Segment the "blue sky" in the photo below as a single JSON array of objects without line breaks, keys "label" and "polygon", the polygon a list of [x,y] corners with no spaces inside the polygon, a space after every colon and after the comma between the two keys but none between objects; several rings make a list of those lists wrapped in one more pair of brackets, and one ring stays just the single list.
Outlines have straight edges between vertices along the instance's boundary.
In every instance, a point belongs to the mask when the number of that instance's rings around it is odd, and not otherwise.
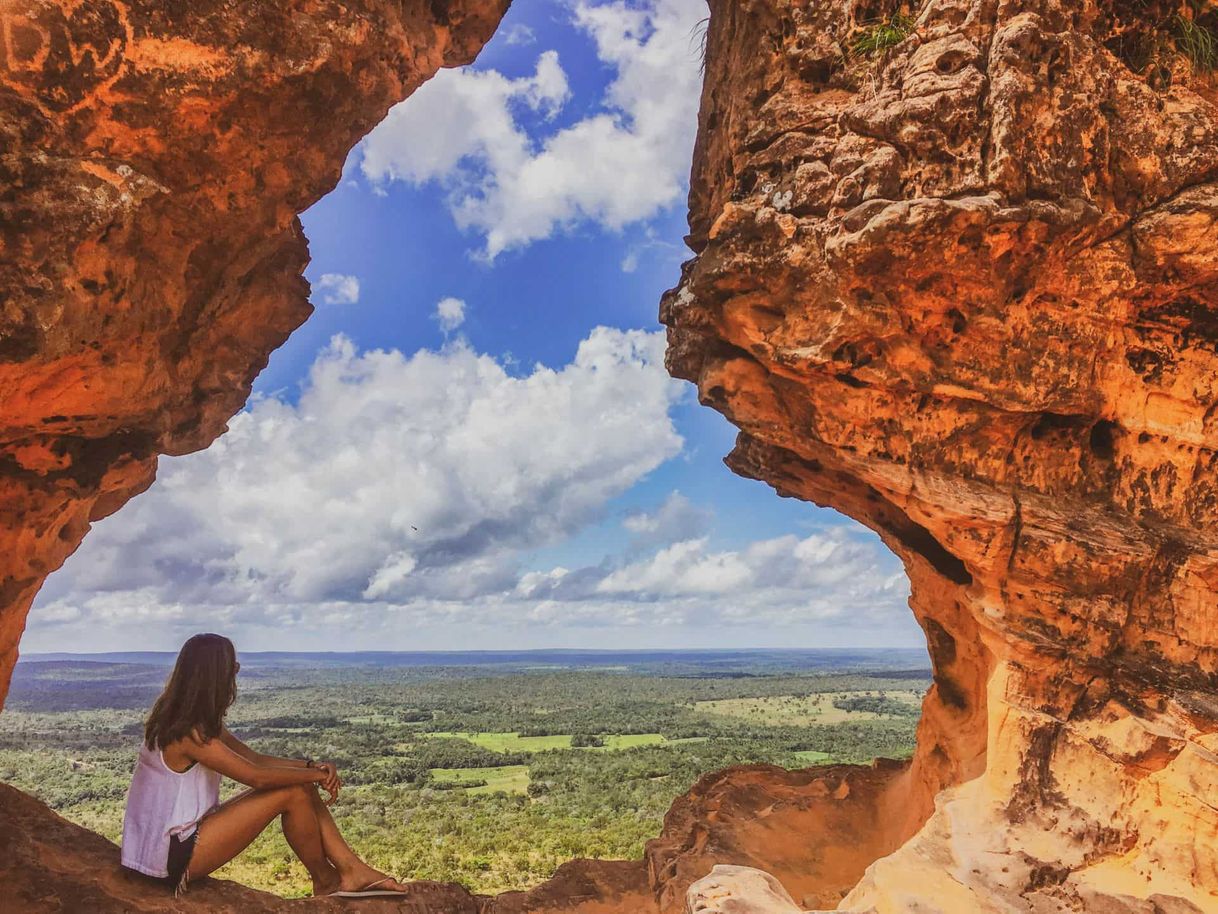
[{"label": "blue sky", "polygon": [[27,650],[167,649],[195,630],[226,630],[246,649],[839,646],[920,644],[920,634],[905,606],[908,585],[896,561],[869,532],[831,512],[784,498],[722,466],[736,430],[663,372],[658,297],[678,279],[698,89],[701,0],[517,2],[474,66],[437,75],[351,152],[340,185],[302,217],[311,244],[315,315],[274,356],[230,433],[205,453],[164,461],[155,487],[101,525],[40,595],[24,645]]}]

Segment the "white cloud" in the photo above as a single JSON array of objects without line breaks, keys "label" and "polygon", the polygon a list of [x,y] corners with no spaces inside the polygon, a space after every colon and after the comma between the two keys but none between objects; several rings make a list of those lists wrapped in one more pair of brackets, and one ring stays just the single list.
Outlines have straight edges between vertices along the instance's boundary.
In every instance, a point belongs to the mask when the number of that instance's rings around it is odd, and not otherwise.
[{"label": "white cloud", "polygon": [[640,5],[623,2],[595,3],[584,1],[574,4],[575,23],[593,39],[599,59],[617,73],[601,100],[602,109],[570,125],[533,137],[512,112],[520,105],[550,116],[568,99],[567,81],[553,50],[540,55],[535,76],[511,80],[494,71],[459,70],[443,71],[391,112],[363,143],[362,173],[378,187],[396,179],[416,184],[440,180],[450,191],[450,205],[458,225],[484,237],[487,258],[550,236],[556,230],[592,221],[612,230],[649,218],[684,198],[700,90],[700,65],[694,35],[697,23],[707,15],[704,0],[658,0]]},{"label": "white cloud", "polygon": [[755,542],[740,550],[712,550],[707,536],[673,542],[644,557],[612,568],[601,566],[574,570],[559,568],[522,575],[516,593],[559,617],[565,610],[568,618],[637,620],[656,624],[707,627],[749,625],[759,630],[813,623],[857,626],[859,631],[890,627],[907,619],[908,581],[895,558],[872,537],[832,526],[802,538],[790,535]]},{"label": "white cloud", "polygon": [[359,279],[353,275],[325,273],[313,285],[314,292],[319,298],[322,304],[329,305],[344,305],[358,303],[360,295],[360,286]]},{"label": "white cloud", "polygon": [[450,296],[442,299],[436,305],[435,318],[444,333],[450,333],[462,325],[465,319],[466,304],[463,300]]},{"label": "white cloud", "polygon": [[625,273],[634,273],[638,269],[644,255],[653,256],[659,255],[674,263],[678,263],[685,258],[687,251],[685,247],[663,239],[657,236],[654,226],[648,226],[642,233],[642,238],[633,242],[620,262],[620,269]]},{"label": "white cloud", "polygon": [[672,492],[658,508],[650,512],[638,512],[627,515],[621,525],[633,535],[633,544],[636,549],[666,544],[703,536],[711,527],[712,515],[707,509],[697,506],[679,492]]},{"label": "white cloud", "polygon": [[230,431],[205,452],[162,462],[160,478],[150,492],[95,529],[64,571],[52,578],[41,599],[43,621],[74,621],[73,607],[87,615],[107,612],[117,594],[131,607],[207,606],[250,621],[309,612],[308,607],[461,601],[512,589],[517,582],[517,552],[558,541],[596,519],[608,503],[682,448],[668,412],[684,389],[663,370],[663,336],[657,333],[596,328],[582,341],[572,362],[557,370],[538,365],[525,377],[510,376],[499,362],[458,342],[438,352],[357,351],[350,341],[338,336],[314,363],[297,404],[272,397],[256,401],[232,421]]},{"label": "white cloud", "polygon": [[666,594],[680,595],[701,594],[716,594],[728,591],[738,591],[751,580],[750,569],[736,552],[707,554],[707,539],[680,542],[667,547],[648,559],[624,567],[603,578],[596,587],[599,593],[622,593],[643,595]]},{"label": "white cloud", "polygon": [[533,29],[526,25],[521,23],[517,23],[508,27],[504,33],[504,39],[509,46],[526,46],[534,44],[536,40],[536,35]]},{"label": "white cloud", "polygon": [[208,451],[163,461],[159,480],[148,493],[97,526],[63,570],[50,579],[31,618],[29,648],[120,647],[135,634],[167,646],[200,627],[228,632],[261,648],[524,646],[605,632],[636,646],[661,644],[784,644],[796,630],[813,643],[856,644],[867,638],[915,643],[918,633],[904,606],[909,587],[897,561],[874,537],[838,526],[723,548],[712,544],[712,513],[675,491],[654,508],[621,517],[622,537],[596,565],[529,565],[536,550],[561,544],[604,517],[613,500],[682,448],[670,414],[684,394],[662,368],[663,338],[657,333],[597,328],[581,344],[571,364],[514,377],[497,361],[458,342],[434,352],[359,351],[341,336],[319,355],[296,404],[275,397],[256,400]]},{"label": "white cloud", "polygon": [[529,159],[528,137],[516,127],[511,109],[521,104],[544,116],[555,115],[570,93],[556,51],[547,51],[539,56],[533,76],[510,79],[495,71],[442,70],[410,97],[410,104],[398,104],[362,143],[361,169],[366,178],[377,183],[398,180],[419,184],[452,176],[455,180],[474,182],[477,178],[471,164],[495,174],[513,172]]},{"label": "white cloud", "polygon": [[409,553],[403,552],[390,555],[375,573],[362,595],[366,598],[374,599],[386,596],[401,588],[418,565],[417,559]]}]

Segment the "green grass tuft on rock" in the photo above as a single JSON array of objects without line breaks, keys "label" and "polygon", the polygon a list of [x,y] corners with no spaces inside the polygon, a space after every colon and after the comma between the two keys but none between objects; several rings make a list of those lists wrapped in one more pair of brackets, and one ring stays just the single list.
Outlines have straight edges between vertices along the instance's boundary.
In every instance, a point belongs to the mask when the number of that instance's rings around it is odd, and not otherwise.
[{"label": "green grass tuft on rock", "polygon": [[1174,21],[1174,41],[1178,50],[1188,58],[1195,72],[1214,70],[1218,67],[1218,37],[1213,29],[1202,22],[1178,14]]},{"label": "green grass tuft on rock", "polygon": [[861,33],[853,38],[850,44],[851,57],[874,57],[897,45],[914,31],[915,23],[911,17],[900,13],[896,13],[886,19],[867,25]]}]

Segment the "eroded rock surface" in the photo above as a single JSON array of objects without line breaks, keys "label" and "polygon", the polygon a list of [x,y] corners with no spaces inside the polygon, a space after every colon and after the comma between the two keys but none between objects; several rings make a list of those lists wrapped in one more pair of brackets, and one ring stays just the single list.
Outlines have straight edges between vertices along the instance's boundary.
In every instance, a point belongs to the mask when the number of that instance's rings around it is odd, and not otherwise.
[{"label": "eroded rock surface", "polygon": [[[835,508],[873,528],[904,561],[912,582],[911,607],[925,630],[935,669],[909,777],[892,780],[886,801],[861,805],[857,816],[891,839],[840,909],[879,912],[1218,911],[1218,474],[1218,92],[1172,45],[1173,14],[1191,15],[1184,3],[1107,4],[1089,0],[934,0],[912,9],[917,26],[902,42],[876,58],[842,57],[869,22],[899,9],[883,2],[788,3],[783,0],[713,0],[700,131],[691,192],[691,261],[661,309],[670,334],[669,367],[742,430],[728,464],[786,494]],[[900,825],[870,816],[881,809],[905,811]]]},{"label": "eroded rock surface", "polygon": [[832,908],[855,885],[871,862],[894,846],[903,837],[906,812],[900,804],[905,791],[893,786],[906,784],[910,775],[907,764],[881,760],[870,766],[834,765],[789,771],[771,766],[736,766],[704,777],[669,809],[661,835],[646,846],[650,879],[660,914],[677,914],[685,909],[687,889],[719,864],[760,868],[778,879],[795,900],[806,908]]},{"label": "eroded rock surface", "polygon": [[721,864],[715,866],[710,873],[691,886],[687,894],[686,914],[805,914],[804,909],[797,905],[779,881],[771,874],[754,868]]},{"label": "eroded rock surface", "polygon": [[0,4],[0,706],[3,702],[29,605],[42,582],[78,545],[90,525],[151,484],[158,454],[183,454],[210,444],[244,402],[267,357],[311,313],[301,272],[309,257],[297,215],[335,185],[347,152],[387,111],[439,68],[469,62],[490,36],[509,0],[292,0],[247,4],[205,0],[8,0]]}]

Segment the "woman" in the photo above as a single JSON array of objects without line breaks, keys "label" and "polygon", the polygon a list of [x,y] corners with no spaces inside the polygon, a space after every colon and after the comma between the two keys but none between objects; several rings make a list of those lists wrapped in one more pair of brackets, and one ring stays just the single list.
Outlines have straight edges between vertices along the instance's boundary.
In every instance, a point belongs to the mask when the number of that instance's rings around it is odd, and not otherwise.
[{"label": "woman", "polygon": [[[236,674],[240,667],[231,641],[216,634],[200,634],[190,638],[182,648],[169,681],[147,719],[144,740],[128,794],[122,841],[122,866],[166,880],[178,895],[191,880],[205,876],[237,856],[277,817],[287,841],[311,874],[314,895],[353,897],[401,894],[406,886],[365,864],[344,841],[316,787],[325,788],[332,804],[341,786],[335,764],[260,755],[227,731],[223,720],[236,695]],[[220,777],[227,776],[252,788],[219,805]]]}]

